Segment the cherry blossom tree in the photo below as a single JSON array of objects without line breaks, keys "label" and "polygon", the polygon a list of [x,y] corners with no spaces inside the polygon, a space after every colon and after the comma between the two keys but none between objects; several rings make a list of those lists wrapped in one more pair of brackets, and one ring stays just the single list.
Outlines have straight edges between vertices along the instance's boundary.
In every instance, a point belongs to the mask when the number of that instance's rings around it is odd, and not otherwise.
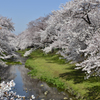
[{"label": "cherry blossom tree", "polygon": [[99,75],[99,46],[100,48],[99,44],[100,38],[99,40],[100,34],[99,36],[100,32],[100,0],[72,0],[74,1],[67,2],[67,3],[60,6],[61,9],[56,11],[52,11],[52,14],[49,15],[45,17],[41,17],[35,20],[28,23],[28,28],[18,36],[19,41],[20,41],[18,45],[19,48],[24,49],[28,47],[43,47],[43,51],[47,53],[51,51],[55,48],[59,50],[57,53],[59,53],[68,61],[72,61],[73,63],[77,63],[76,66],[80,66],[81,67],[76,67],[76,69],[80,69],[79,68],[86,72],[88,75],[88,77],[92,75]]},{"label": "cherry blossom tree", "polygon": [[86,49],[82,50],[79,51],[82,52],[83,52],[87,59],[81,62],[82,63],[78,63],[75,65],[80,66],[82,67],[80,67],[75,68],[77,69],[81,69],[82,68],[82,70],[87,72],[87,78],[89,78],[91,76],[100,76],[100,28],[97,30],[96,31],[91,40],[86,41],[87,47]]},{"label": "cherry blossom tree", "polygon": [[[10,50],[11,49],[15,47],[12,46],[12,48],[10,47],[12,44],[12,41],[11,43],[12,39],[15,39],[15,35],[10,32],[13,31],[14,31],[14,27],[12,21],[11,23],[11,19],[9,19],[6,17],[0,16],[0,28],[1,26],[0,33],[0,39],[1,43],[0,41],[1,49],[3,49],[3,47],[5,51],[7,54],[6,50]],[[6,46],[8,48],[5,48]],[[11,41],[10,42],[10,40],[11,40]]]},{"label": "cherry blossom tree", "polygon": [[18,35],[18,38],[19,42],[17,47],[20,49],[24,49],[28,47],[41,47],[42,45],[40,41],[41,39],[40,40],[41,36],[40,38],[40,32],[41,30],[45,30],[47,26],[46,20],[48,20],[49,16],[48,14],[46,17],[40,17],[37,19],[28,23],[28,27],[25,31]]},{"label": "cherry blossom tree", "polygon": [[16,36],[10,32],[14,31],[14,27],[12,21],[11,23],[11,19],[9,19],[6,17],[0,16],[0,65],[2,66],[6,66],[6,65],[2,60],[1,62],[1,57],[3,59],[7,59],[12,57],[14,52],[16,49],[16,43],[17,39],[16,41]]},{"label": "cherry blossom tree", "polygon": [[[49,24],[46,30],[42,31],[41,34],[41,42],[44,42],[48,44],[45,48],[44,50],[46,53],[50,51],[54,48],[62,48],[59,53],[66,59],[70,61],[71,60],[74,62],[79,63],[81,63],[76,65],[82,66],[79,68],[83,68],[83,70],[87,71],[88,74],[93,73],[92,69],[94,68],[92,62],[93,64],[93,59],[88,52],[89,52],[90,47],[91,47],[89,43],[91,42],[93,45],[92,40],[94,40],[94,37],[99,37],[99,32],[96,34],[96,31],[99,29],[100,25],[100,1],[98,0],[73,0],[61,6],[61,10],[53,11],[52,14],[47,22]],[[96,52],[94,58],[95,59],[94,61],[95,63],[96,58],[98,53],[96,51],[99,46],[98,47],[90,50],[91,52],[94,50]],[[95,65],[95,69],[98,70],[98,65],[94,64]],[[87,56],[85,56],[85,55],[87,51]],[[99,38],[97,39],[99,43]],[[95,36],[94,36],[95,34],[97,35]],[[97,70],[96,72],[98,72]],[[95,47],[95,44],[94,45]],[[83,51],[85,52],[82,52]],[[97,61],[98,63],[98,60]],[[89,64],[91,65],[88,65]]]}]

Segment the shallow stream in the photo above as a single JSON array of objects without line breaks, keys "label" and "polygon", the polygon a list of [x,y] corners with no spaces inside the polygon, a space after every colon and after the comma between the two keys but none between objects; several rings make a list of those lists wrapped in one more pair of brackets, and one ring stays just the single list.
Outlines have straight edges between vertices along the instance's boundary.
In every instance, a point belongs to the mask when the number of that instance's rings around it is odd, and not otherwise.
[{"label": "shallow stream", "polygon": [[66,93],[62,91],[57,90],[57,88],[53,87],[51,87],[44,82],[43,82],[40,80],[31,78],[27,73],[29,72],[29,69],[25,68],[25,67],[24,63],[23,65],[15,65],[9,66],[9,68],[5,71],[4,75],[8,77],[7,78],[3,80],[7,82],[8,82],[12,80],[14,80],[15,84],[16,84],[15,87],[12,88],[12,91],[16,92],[18,94],[16,95],[25,96],[25,100],[30,100],[31,95],[34,95],[35,96],[35,100],[73,100],[69,97],[68,93]]}]

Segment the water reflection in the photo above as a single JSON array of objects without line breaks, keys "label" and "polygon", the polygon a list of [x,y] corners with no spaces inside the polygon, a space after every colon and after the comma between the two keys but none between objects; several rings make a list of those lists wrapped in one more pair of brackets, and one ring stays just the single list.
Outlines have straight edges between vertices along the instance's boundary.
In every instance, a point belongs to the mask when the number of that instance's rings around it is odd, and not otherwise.
[{"label": "water reflection", "polygon": [[27,98],[24,100],[29,100],[30,96],[33,95],[37,98],[34,100],[40,100],[42,99],[47,100],[51,100],[49,99],[54,100],[64,100],[64,97],[67,97],[68,99],[68,94],[63,93],[65,92],[60,92],[54,87],[49,87],[46,83],[41,81],[37,79],[33,79],[29,76],[27,74],[29,70],[27,68],[26,69],[24,65],[12,65],[14,66],[10,66],[9,70],[6,72],[10,74],[9,75],[7,79],[5,80],[8,81],[13,79],[16,84],[14,88],[11,89],[19,95],[24,96]]}]

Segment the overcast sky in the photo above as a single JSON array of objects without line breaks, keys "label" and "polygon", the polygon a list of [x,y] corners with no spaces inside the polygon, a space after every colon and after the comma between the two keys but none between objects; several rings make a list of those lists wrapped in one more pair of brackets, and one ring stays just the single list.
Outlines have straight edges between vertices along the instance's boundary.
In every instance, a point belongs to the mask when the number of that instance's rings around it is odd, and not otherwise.
[{"label": "overcast sky", "polygon": [[40,17],[40,16],[44,16],[50,13],[52,12],[50,11],[57,10],[58,10],[61,3],[62,4],[63,4],[71,0],[0,0],[0,15],[4,16],[5,17],[11,18],[13,23],[14,23],[15,28],[15,32],[12,32],[16,34],[16,35],[18,34],[25,30],[27,28],[27,24],[31,21],[36,19]]}]

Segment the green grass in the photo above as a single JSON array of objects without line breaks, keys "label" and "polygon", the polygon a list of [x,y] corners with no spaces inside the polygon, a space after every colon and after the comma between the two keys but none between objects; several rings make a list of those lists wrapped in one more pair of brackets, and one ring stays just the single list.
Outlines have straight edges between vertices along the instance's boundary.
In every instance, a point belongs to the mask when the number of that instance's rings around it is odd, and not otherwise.
[{"label": "green grass", "polygon": [[65,63],[65,60],[61,59],[59,59],[60,55],[56,55],[54,51],[54,53],[45,54],[40,50],[35,50],[37,51],[34,51],[30,54],[29,59],[26,61],[25,66],[32,70],[28,73],[32,75],[32,77],[44,80],[45,81],[48,83],[53,85],[59,88],[66,90],[72,94],[77,96],[78,98],[80,97],[82,98],[77,100],[100,100],[100,78],[98,77],[92,77],[87,80],[84,80],[84,76],[85,76],[84,72],[83,72],[80,70],[75,70],[75,65],[73,64]]},{"label": "green grass", "polygon": [[17,65],[22,65],[22,63],[18,61],[18,62],[9,61],[5,63],[8,65],[14,65],[19,64]]},{"label": "green grass", "polygon": [[1,82],[1,76],[0,78],[0,84]]},{"label": "green grass", "polygon": [[23,64],[19,61],[17,61],[17,62],[10,59],[8,60],[2,59],[0,59],[8,65],[16,65],[17,64],[21,65]]},{"label": "green grass", "polygon": [[19,52],[17,53],[21,54],[22,57],[24,55],[26,51],[30,50],[30,48],[28,48],[24,50],[19,50],[15,52]]}]

